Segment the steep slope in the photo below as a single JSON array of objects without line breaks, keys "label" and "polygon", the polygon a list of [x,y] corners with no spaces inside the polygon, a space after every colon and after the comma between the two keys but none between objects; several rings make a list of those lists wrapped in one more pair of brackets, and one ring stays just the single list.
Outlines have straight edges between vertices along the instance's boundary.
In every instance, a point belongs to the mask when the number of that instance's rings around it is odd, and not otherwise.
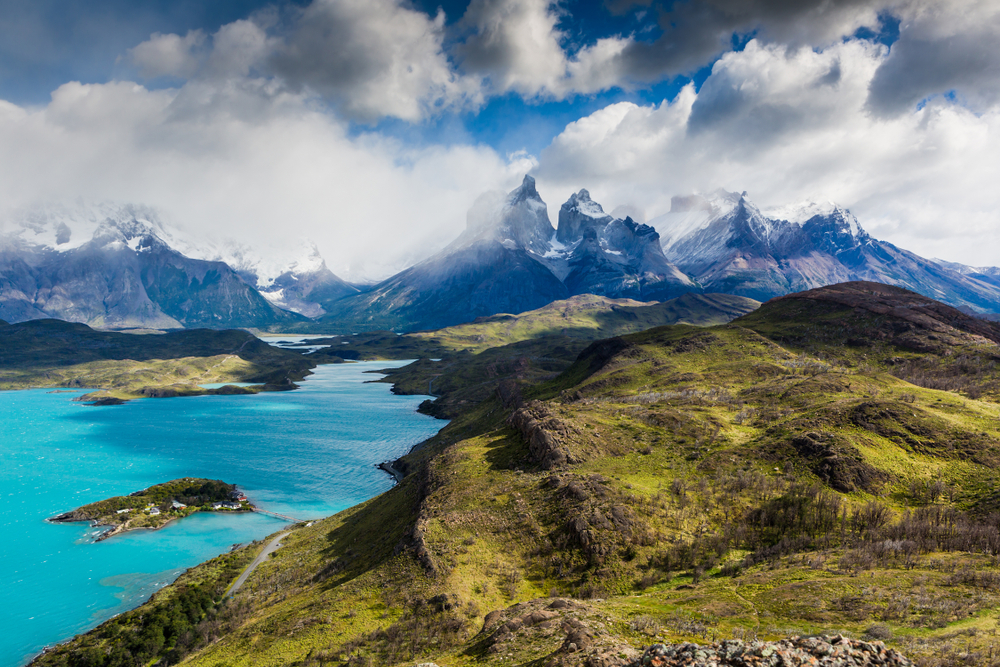
[{"label": "steep slope", "polygon": [[156,328],[265,326],[305,319],[272,306],[231,268],[222,262],[193,259],[174,250],[163,238],[171,236],[150,210],[139,207],[109,205],[87,212],[90,217],[81,218],[77,211],[43,212],[21,219],[12,231],[0,238],[0,316],[13,322],[49,316],[109,328],[151,327]]},{"label": "steep slope", "polygon": [[1000,306],[1000,288],[985,276],[957,271],[870,236],[850,212],[834,204],[807,203],[761,212],[746,196],[719,190],[707,196],[674,197],[670,213],[651,222],[663,235],[665,256],[693,277],[707,290],[743,295],[762,300],[805,289],[852,280],[874,281],[897,285],[955,305],[979,311],[996,312]]},{"label": "steep slope", "polygon": [[[620,665],[640,646],[656,641],[710,640],[721,637],[778,637],[841,632],[883,639],[927,665],[990,664],[991,629],[1000,617],[1000,531],[994,515],[1000,446],[996,387],[1000,329],[903,290],[854,283],[778,300],[726,326],[660,328],[594,343],[562,375],[542,384],[502,383],[492,397],[460,417],[397,464],[409,472],[396,488],[360,506],[289,534],[282,547],[229,602],[222,592],[258,548],[237,551],[193,570],[150,602],[41,657],[38,665],[109,664],[125,651],[147,663],[159,656],[188,665],[410,665],[428,660],[443,665]],[[933,367],[967,363],[983,369],[984,400],[910,384],[895,375],[901,359]],[[876,342],[865,348],[836,343],[846,330]]]}]

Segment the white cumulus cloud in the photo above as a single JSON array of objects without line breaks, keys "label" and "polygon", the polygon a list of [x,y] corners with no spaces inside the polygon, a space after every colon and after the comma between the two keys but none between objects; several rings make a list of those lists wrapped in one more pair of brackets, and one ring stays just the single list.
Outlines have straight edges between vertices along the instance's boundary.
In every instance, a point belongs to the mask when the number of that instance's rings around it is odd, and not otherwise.
[{"label": "white cumulus cloud", "polygon": [[540,156],[539,184],[559,200],[583,186],[608,208],[627,203],[641,206],[651,218],[669,211],[671,196],[715,189],[746,190],[760,205],[775,205],[807,199],[832,199],[852,209],[871,233],[921,253],[974,264],[1000,264],[1000,223],[993,212],[1000,209],[1000,191],[994,185],[997,178],[996,155],[1000,153],[1000,108],[975,112],[943,99],[932,100],[923,108],[889,118],[872,115],[867,106],[869,87],[889,56],[886,48],[855,39],[820,51],[751,42],[744,51],[722,57],[698,93],[689,85],[674,99],[657,105],[615,104],[570,124]]},{"label": "white cumulus cloud", "polygon": [[136,83],[67,84],[54,91],[50,105],[35,109],[0,102],[0,142],[6,157],[0,164],[0,199],[7,210],[52,198],[137,202],[158,208],[172,223],[217,236],[229,236],[259,245],[304,236],[314,239],[333,270],[358,278],[383,278],[442,247],[464,229],[466,211],[479,193],[499,185],[512,187],[534,163],[526,157],[502,158],[489,148],[464,145],[413,147],[374,133],[351,134],[346,124],[312,103],[308,97],[281,90],[265,79],[218,82],[194,81],[179,89],[151,91]]}]

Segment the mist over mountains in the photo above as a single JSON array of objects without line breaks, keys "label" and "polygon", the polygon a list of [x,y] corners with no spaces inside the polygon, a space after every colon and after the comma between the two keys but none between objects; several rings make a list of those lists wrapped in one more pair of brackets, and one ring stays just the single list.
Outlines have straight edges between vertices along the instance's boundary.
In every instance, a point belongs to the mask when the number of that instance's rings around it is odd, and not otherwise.
[{"label": "mist over mountains", "polygon": [[107,204],[78,208],[50,207],[33,209],[8,222],[0,239],[0,319],[12,322],[51,317],[107,328],[253,327],[289,331],[348,332],[387,329],[399,331],[438,328],[504,312],[518,314],[579,293],[657,302],[689,293],[727,293],[761,300],[844,281],[864,280],[901,286],[972,312],[1000,313],[1000,269],[929,260],[870,236],[849,211],[833,203],[806,203],[762,211],[744,194],[721,191],[673,198],[670,212],[645,224],[611,215],[582,188],[559,207],[555,227],[533,178],[527,176],[511,193],[484,193],[468,212],[466,230],[439,253],[373,286],[351,285],[330,271],[316,246],[307,240],[267,249],[253,248],[238,241],[205,239],[164,224],[153,210],[139,206]]}]

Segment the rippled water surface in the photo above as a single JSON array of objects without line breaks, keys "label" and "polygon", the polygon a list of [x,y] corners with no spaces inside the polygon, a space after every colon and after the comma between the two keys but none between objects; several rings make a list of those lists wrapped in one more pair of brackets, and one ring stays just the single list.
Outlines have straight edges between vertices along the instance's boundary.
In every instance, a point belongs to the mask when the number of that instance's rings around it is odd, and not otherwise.
[{"label": "rippled water surface", "polygon": [[93,544],[88,524],[50,524],[45,519],[84,504],[184,476],[216,478],[240,485],[259,507],[298,518],[316,518],[334,513],[388,489],[393,481],[374,465],[405,453],[412,445],[436,433],[443,423],[415,412],[423,397],[396,396],[365,372],[406,362],[368,362],[319,367],[298,391],[244,396],[212,396],[132,401],[123,406],[89,407],[71,401],[77,393],[52,393],[47,390],[0,392],[0,609],[5,624],[0,636],[0,667],[21,666],[41,648],[89,628],[137,604],[189,567],[229,549],[232,545],[261,538],[283,527],[282,521],[261,515],[196,514],[157,531],[138,531]]}]

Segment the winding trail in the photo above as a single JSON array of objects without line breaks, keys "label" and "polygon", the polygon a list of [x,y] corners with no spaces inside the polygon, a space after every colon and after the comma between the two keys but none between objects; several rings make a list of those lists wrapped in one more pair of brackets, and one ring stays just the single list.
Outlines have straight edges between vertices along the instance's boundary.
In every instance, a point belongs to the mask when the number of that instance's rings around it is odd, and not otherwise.
[{"label": "winding trail", "polygon": [[240,589],[254,569],[264,561],[267,557],[281,546],[280,541],[291,533],[289,532],[283,532],[266,545],[263,550],[243,572],[226,592],[226,597],[231,597]]},{"label": "winding trail", "polygon": [[756,641],[757,633],[760,627],[760,617],[757,609],[754,603],[749,599],[741,595],[739,591],[740,586],[738,585],[731,589],[735,596],[741,601],[747,604],[750,608],[755,620],[754,636]]}]

